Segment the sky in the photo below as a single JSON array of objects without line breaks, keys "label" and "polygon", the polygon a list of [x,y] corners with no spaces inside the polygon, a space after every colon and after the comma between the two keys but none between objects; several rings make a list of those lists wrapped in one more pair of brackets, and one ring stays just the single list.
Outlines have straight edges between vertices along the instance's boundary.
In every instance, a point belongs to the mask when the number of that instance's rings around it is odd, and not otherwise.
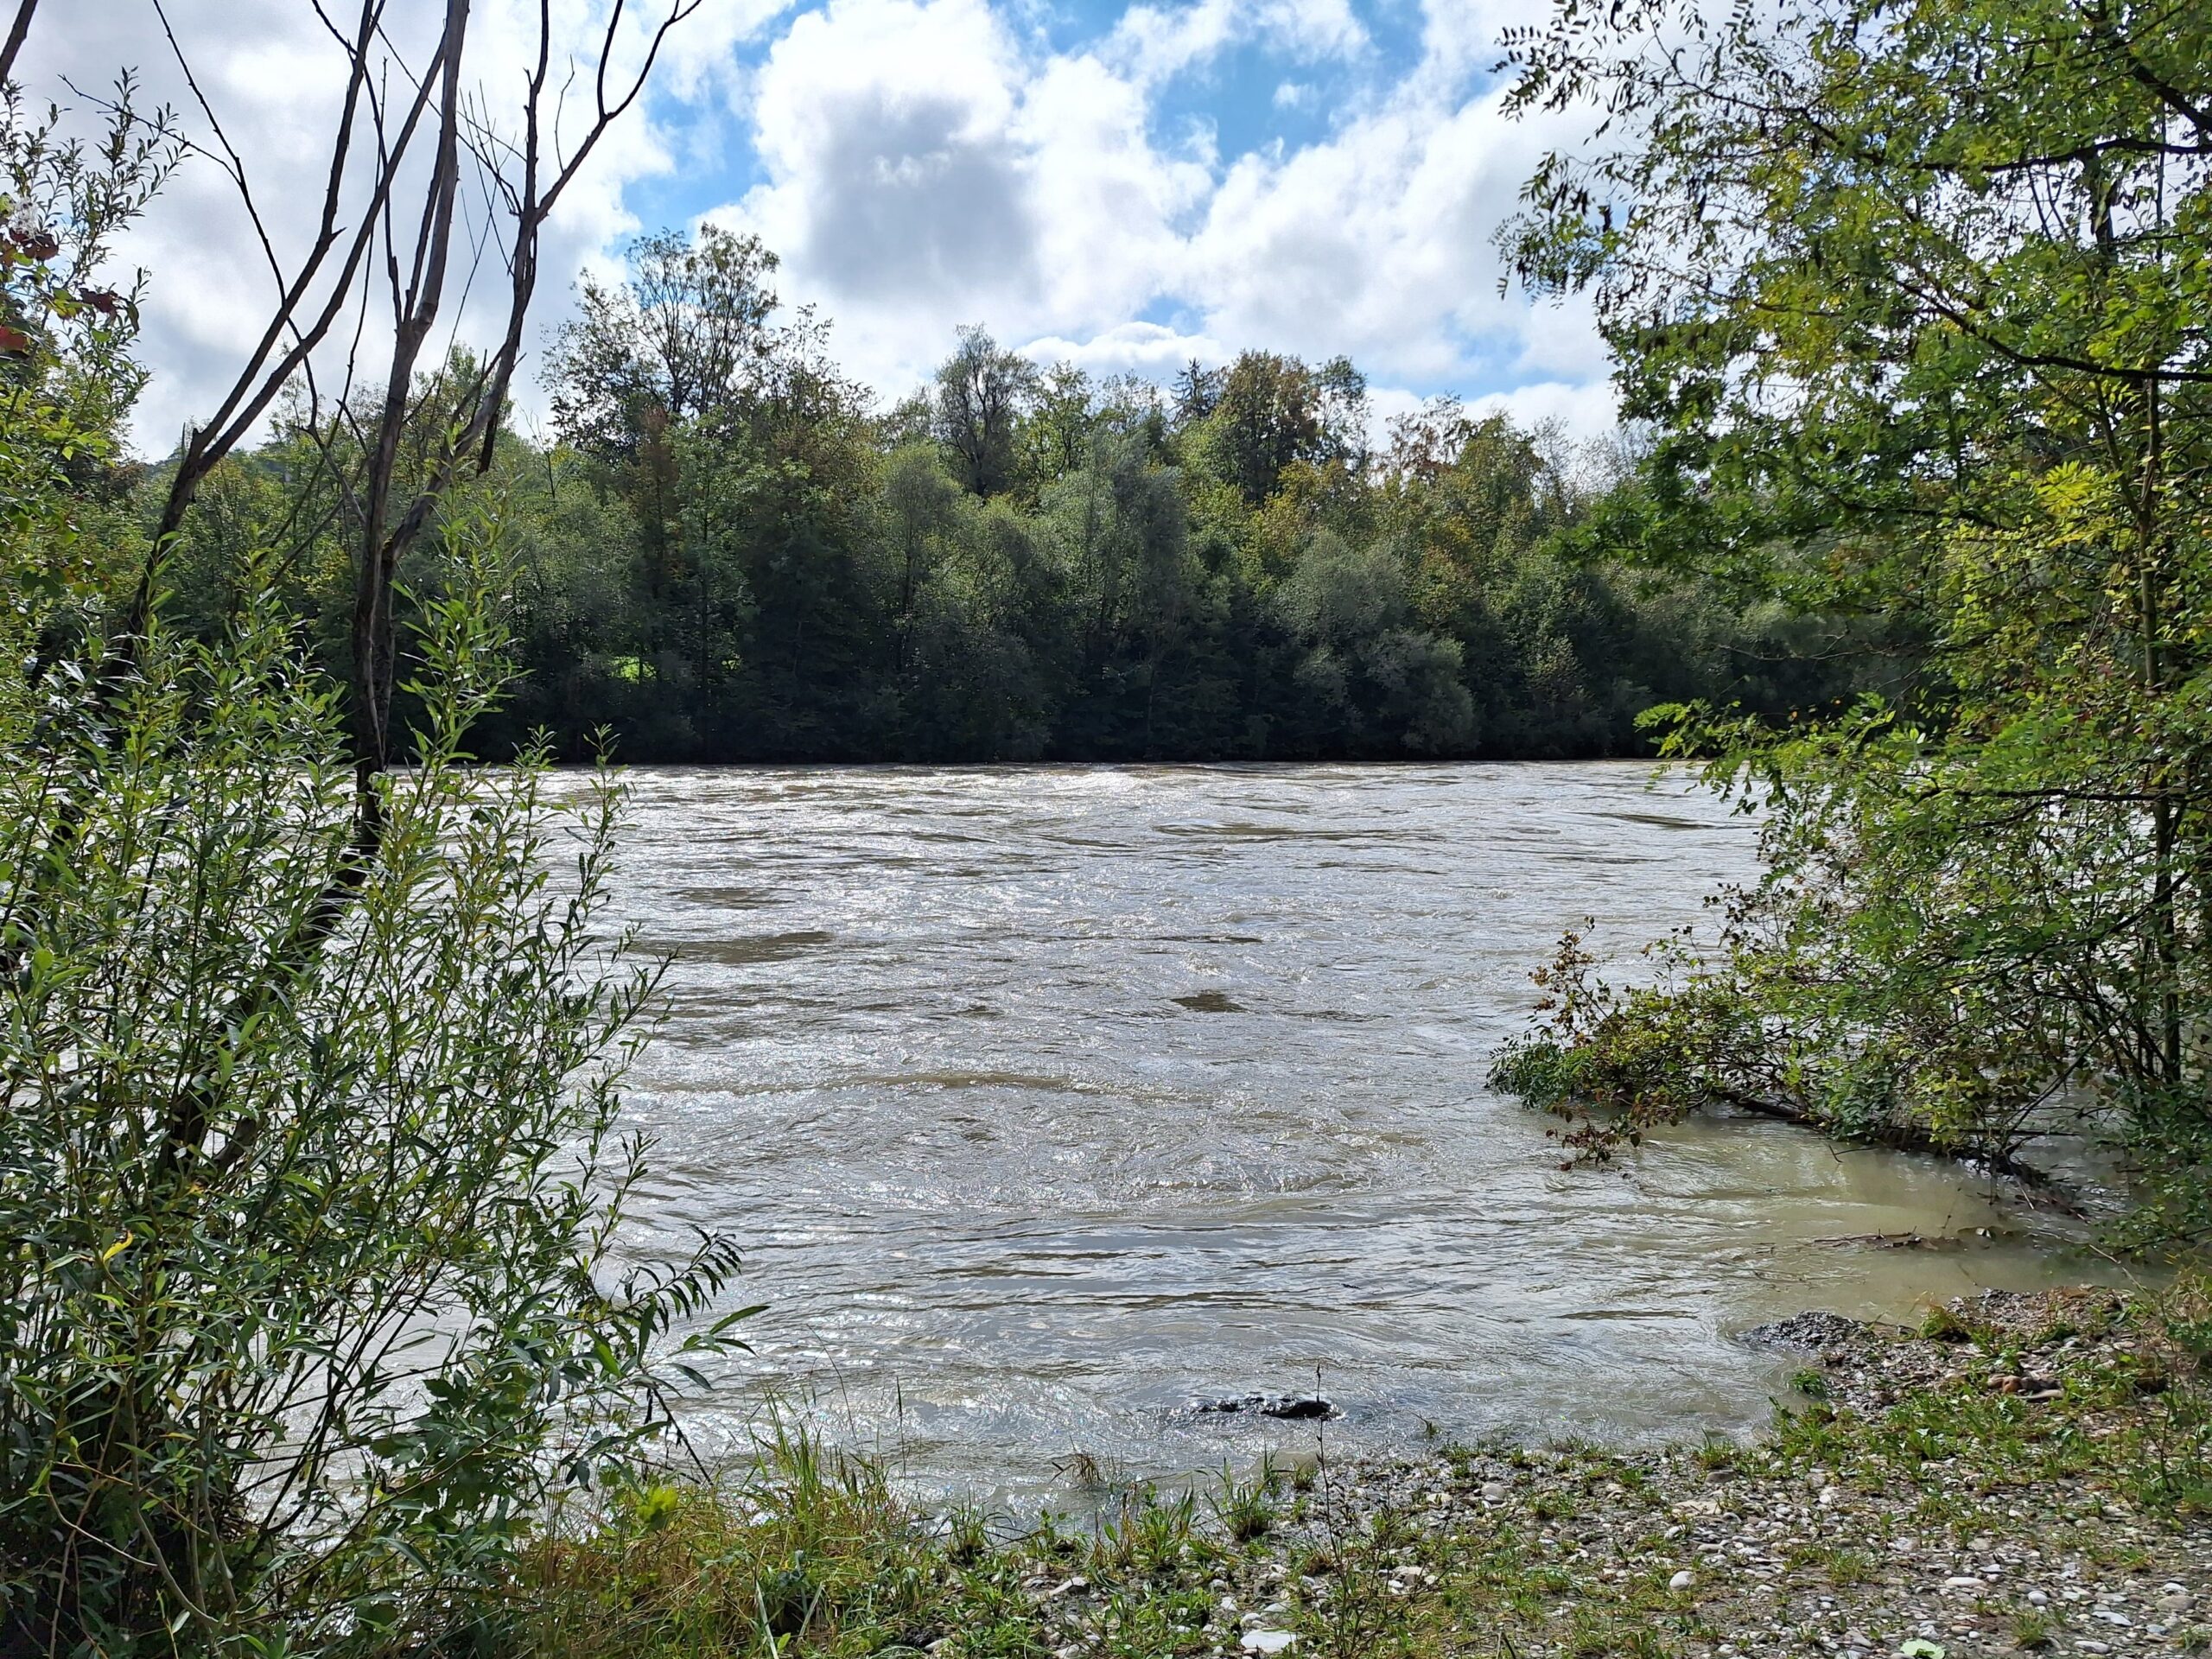
[{"label": "sky", "polygon": [[[541,340],[570,308],[579,274],[617,271],[624,245],[639,232],[708,222],[757,234],[779,256],[779,293],[829,319],[832,354],[887,403],[919,385],[969,323],[1039,359],[1166,379],[1192,357],[1216,365],[1248,348],[1351,359],[1368,374],[1377,421],[1439,392],[1594,435],[1612,418],[1605,355],[1583,310],[1499,293],[1494,233],[1543,150],[1576,137],[1558,118],[1506,119],[1496,38],[1532,11],[1528,0],[709,0],[674,36],[645,103],[600,150],[549,237],[536,330]],[[137,423],[139,447],[157,453],[221,391],[265,311],[272,279],[230,185],[210,159],[189,159],[124,251],[152,270],[143,354],[156,376]],[[255,184],[280,257],[315,200],[340,67],[308,0],[163,0],[199,87]],[[148,102],[168,100],[202,141],[213,132],[165,40],[153,0],[45,0],[17,73],[33,96],[88,109],[119,67],[137,69]],[[480,87],[489,103],[518,75],[535,0],[478,0]],[[393,41],[404,54],[431,20],[431,0],[393,0]],[[608,0],[558,0],[571,39],[585,41]],[[543,417],[534,373],[521,390],[524,422]]]}]

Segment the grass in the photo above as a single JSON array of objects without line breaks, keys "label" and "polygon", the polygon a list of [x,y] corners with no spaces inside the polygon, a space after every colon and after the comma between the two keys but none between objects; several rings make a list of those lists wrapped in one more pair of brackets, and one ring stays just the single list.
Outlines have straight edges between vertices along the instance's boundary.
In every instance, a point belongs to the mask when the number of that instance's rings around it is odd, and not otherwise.
[{"label": "grass", "polygon": [[1278,1517],[1277,1498],[1283,1479],[1270,1455],[1263,1455],[1259,1471],[1250,1482],[1239,1482],[1227,1465],[1224,1467],[1220,1492],[1211,1500],[1214,1512],[1230,1539],[1243,1544],[1262,1538],[1274,1529]]},{"label": "grass", "polygon": [[[935,1647],[939,1658],[1236,1659],[1242,1614],[1262,1608],[1300,1638],[1293,1659],[1465,1659],[1499,1655],[1666,1659],[1726,1639],[1750,1653],[1772,1648],[1774,1618],[1823,1617],[1823,1601],[1872,1604],[1893,1582],[1891,1532],[1962,1541],[2016,1510],[2022,1538],[2074,1549],[2105,1573],[2153,1569],[2152,1551],[2109,1536],[2094,1505],[2122,1498],[2144,1518],[2198,1526],[2212,1510],[2212,1320],[2201,1297],[2113,1315],[2129,1325],[2009,1338],[1939,1331],[1958,1354],[1956,1373],[1863,1416],[1827,1398],[1800,1397],[1755,1444],[1716,1439],[1672,1452],[1637,1456],[1585,1446],[1440,1448],[1427,1455],[1465,1503],[1446,1528],[1418,1498],[1412,1510],[1352,1505],[1343,1471],[1321,1462],[1224,1473],[1208,1493],[1128,1489],[1084,1531],[1047,1515],[1026,1530],[969,1509],[932,1513],[899,1494],[879,1466],[791,1430],[773,1433],[744,1467],[712,1484],[665,1483],[629,1491],[538,1542],[524,1580],[464,1620],[471,1659],[912,1659]],[[1882,1493],[1856,1531],[1801,1539],[1780,1556],[1771,1586],[1754,1592],[1678,1522],[1691,1510],[1732,1525],[1831,1480],[1846,1494]],[[2024,1651],[2056,1641],[2056,1611],[2013,1605],[1983,1611]],[[2032,1400],[1992,1387],[2031,1361],[2058,1381],[2055,1396]],[[2052,1345],[2124,1333],[2133,1352]],[[1502,1477],[1510,1496],[1484,1506],[1467,1489]],[[1697,1569],[1690,1589],[1669,1587],[1683,1566]]]},{"label": "grass", "polygon": [[2048,1648],[2052,1644],[2059,1628],[2057,1621],[2052,1614],[2042,1609],[2029,1609],[2014,1613],[2012,1619],[2012,1632],[2014,1646],[2024,1650],[2032,1650]]}]

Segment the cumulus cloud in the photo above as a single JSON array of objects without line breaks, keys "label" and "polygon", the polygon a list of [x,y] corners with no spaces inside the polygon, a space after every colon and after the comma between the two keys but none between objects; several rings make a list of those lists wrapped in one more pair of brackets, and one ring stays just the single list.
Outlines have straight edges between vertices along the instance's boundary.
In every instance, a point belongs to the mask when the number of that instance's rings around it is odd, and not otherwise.
[{"label": "cumulus cloud", "polygon": [[1204,63],[1234,45],[1261,37],[1290,55],[1310,60],[1351,56],[1370,47],[1370,35],[1344,0],[1196,0],[1185,5],[1134,4],[1126,11],[1102,48],[1106,56],[1144,85],[1155,84]]},{"label": "cumulus cloud", "polygon": [[[1446,389],[1592,430],[1611,419],[1604,357],[1586,311],[1499,297],[1494,233],[1542,148],[1572,136],[1558,123],[1508,121],[1492,72],[1503,0],[1421,0],[1418,47],[1383,47],[1350,0],[1138,0],[1088,38],[1071,40],[1020,0],[711,0],[673,40],[652,100],[613,133],[564,207],[546,246],[539,321],[556,322],[580,270],[612,270],[628,237],[673,217],[754,231],[782,257],[785,298],[820,306],[847,367],[888,397],[912,386],[945,353],[958,324],[979,321],[1038,359],[1166,378],[1192,358],[1219,363],[1248,346],[1355,359],[1373,378],[1379,410]],[[156,380],[139,422],[143,446],[164,450],[248,347],[274,287],[227,184],[210,164],[182,171],[129,251],[156,271],[145,342]],[[170,0],[169,10],[283,238],[299,233],[316,192],[342,66],[309,10],[291,0]],[[22,68],[35,94],[99,86],[128,63],[206,136],[146,0],[118,0],[41,21]],[[521,69],[536,0],[477,0],[486,96]],[[1295,143],[1197,116],[1234,97],[1260,122],[1325,120],[1320,136]],[[435,0],[394,0],[392,33],[404,56],[435,22]],[[610,0],[556,0],[569,39],[592,40]],[[1241,153],[1217,153],[1221,130],[1239,130]]]},{"label": "cumulus cloud", "polygon": [[1286,155],[1249,154],[1229,168],[1193,244],[1196,289],[1212,331],[1234,338],[1277,339],[1350,353],[1382,372],[1433,381],[1499,356],[1520,357],[1528,340],[1554,333],[1521,302],[1498,296],[1499,259],[1492,241],[1544,143],[1540,130],[1504,120],[1496,90],[1454,106],[1408,90],[1319,143]]},{"label": "cumulus cloud", "polygon": [[1574,437],[1586,439],[1605,433],[1617,423],[1617,404],[1611,387],[1605,383],[1543,381],[1486,395],[1473,401],[1469,410],[1478,416],[1503,412],[1524,429],[1548,423],[1556,423]]},{"label": "cumulus cloud", "polygon": [[[195,147],[120,251],[124,260],[155,272],[145,309],[142,353],[154,375],[135,423],[141,448],[164,453],[187,423],[206,416],[245,361],[267,321],[280,281],[219,157],[227,143],[241,156],[280,269],[293,271],[319,208],[346,76],[345,58],[312,10],[292,0],[168,0],[166,10],[207,106],[188,80],[149,0],[114,0],[113,3],[41,8],[16,71],[34,101],[59,99],[80,132],[98,124],[98,105],[120,70],[137,73],[141,110],[168,105]],[[563,203],[543,240],[540,292],[556,308],[582,264],[637,227],[624,201],[629,188],[670,166],[668,132],[651,114],[637,111],[607,134]],[[779,0],[715,0],[673,42],[664,65],[664,86],[728,96],[732,44],[781,10]],[[519,106],[518,89],[534,51],[537,0],[478,0],[468,59],[482,106],[494,114]],[[443,7],[432,0],[395,0],[385,16],[396,86],[425,60]],[[556,37],[590,52],[604,33],[611,0],[555,0]],[[485,337],[503,273],[480,268],[467,302],[448,310],[454,339]],[[617,69],[639,62],[647,31],[635,6],[618,35]],[[362,345],[371,371],[386,343],[370,306]],[[572,100],[562,130],[575,134],[580,115]],[[361,192],[353,190],[347,208],[358,214]]]},{"label": "cumulus cloud", "polygon": [[1194,360],[1209,368],[1226,364],[1236,354],[1230,346],[1210,334],[1185,333],[1162,325],[1139,321],[1122,324],[1079,340],[1057,335],[1043,335],[1027,343],[1022,350],[1041,366],[1068,362],[1098,378],[1132,373],[1165,384]]},{"label": "cumulus cloud", "polygon": [[[893,392],[924,376],[961,322],[982,321],[1030,354],[1109,372],[1160,372],[1255,346],[1319,357],[1349,353],[1385,386],[1479,393],[1524,385],[1600,385],[1605,364],[1586,314],[1499,296],[1495,232],[1544,147],[1566,135],[1557,122],[1508,120],[1487,60],[1502,15],[1431,0],[1418,59],[1364,79],[1323,137],[1294,148],[1275,141],[1223,161],[1206,131],[1180,137],[1161,111],[1161,84],[1258,39],[1279,59],[1335,66],[1372,54],[1373,41],[1342,0],[1203,0],[1175,8],[1139,3],[1090,44],[1057,53],[1040,47],[987,0],[832,0],[794,21],[760,66],[753,121],[766,181],[714,216],[752,227],[785,256],[786,287],[835,317],[842,354],[861,377]],[[1264,101],[1277,108],[1319,105],[1317,82],[1278,80]],[[1611,418],[1601,391],[1572,404],[1578,424]]]},{"label": "cumulus cloud", "polygon": [[788,292],[822,305],[836,321],[838,350],[866,379],[893,389],[917,378],[944,353],[958,323],[983,321],[1017,343],[1052,329],[1085,338],[1124,323],[1179,280],[1185,251],[1175,221],[1201,200],[1211,181],[1201,162],[1161,149],[1147,132],[1148,105],[1139,86],[1093,54],[1033,54],[986,0],[836,0],[799,18],[768,52],[755,82],[754,148],[768,179],[734,203],[704,216],[753,229],[783,257]]}]

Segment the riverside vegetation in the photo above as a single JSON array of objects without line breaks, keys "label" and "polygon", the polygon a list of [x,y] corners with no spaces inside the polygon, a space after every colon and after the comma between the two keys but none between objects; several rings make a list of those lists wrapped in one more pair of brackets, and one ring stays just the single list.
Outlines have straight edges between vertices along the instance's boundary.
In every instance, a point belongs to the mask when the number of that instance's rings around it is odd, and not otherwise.
[{"label": "riverside vegetation", "polygon": [[[1594,299],[1635,435],[1593,485],[1544,440],[1436,406],[1368,454],[1356,372],[1255,354],[1162,396],[1033,372],[970,334],[925,397],[878,416],[836,379],[812,322],[769,327],[766,251],[733,237],[645,244],[627,289],[592,291],[551,359],[562,445],[537,449],[507,429],[547,219],[696,1],[673,0],[575,67],[547,10],[537,70],[487,103],[467,0],[437,5],[408,73],[377,0],[332,22],[341,85],[327,189],[228,387],[158,466],[124,454],[139,289],[114,275],[120,238],[188,149],[125,78],[82,139],[11,85],[34,0],[0,46],[0,1646],[59,1655],[939,1652],[1735,1652],[2200,1643],[2209,1336],[2202,1298],[1955,1308],[1923,1339],[1839,1332],[1765,1444],[1662,1453],[1450,1447],[1397,1471],[1313,1465],[1107,1504],[1096,1530],[997,1541],[976,1517],[922,1517],[872,1465],[788,1438],[723,1485],[665,1478],[669,1391],[742,1331],[730,1239],[626,1274],[612,1252],[647,1150],[621,1135],[620,1064],[649,1025],[654,976],[601,926],[620,791],[611,778],[581,816],[548,805],[543,769],[607,721],[648,754],[1235,754],[1600,752],[1631,744],[1638,705],[1676,698],[1648,730],[1763,808],[1769,874],[1659,985],[1607,990],[1570,940],[1540,1027],[1497,1072],[1596,1157],[1720,1102],[2023,1167],[2055,1131],[2088,1133],[2129,1160],[2127,1243],[2190,1242],[2212,1230],[2212,791],[2205,492],[2212,380],[2212,22],[2197,6],[1811,0],[1790,14],[1570,0],[1511,41],[1517,107],[1600,111],[1605,136],[1545,164],[1505,242],[1527,282]],[[455,235],[496,238],[497,315],[480,348],[427,352],[467,277]],[[384,267],[388,330],[352,322]],[[371,336],[391,344],[376,375],[335,358]]]},{"label": "riverside vegetation", "polygon": [[[1585,756],[1649,753],[1636,717],[1656,701],[1704,699],[1783,715],[1885,680],[1884,622],[1749,602],[1694,574],[1637,569],[1590,531],[1607,503],[1633,491],[1630,450],[1475,416],[1447,397],[1395,420],[1378,446],[1359,371],[1254,350],[1217,369],[1190,364],[1172,388],[1035,365],[970,328],[926,387],[885,411],[835,368],[829,326],[808,312],[779,324],[772,251],[712,226],[639,240],[620,285],[587,285],[544,369],[557,440],[543,447],[503,432],[493,461],[513,568],[507,604],[518,680],[477,736],[494,753],[543,732],[560,756],[586,757],[606,733],[627,760],[691,762],[1269,760]],[[281,587],[319,656],[342,663],[352,609],[347,560],[301,525],[298,499],[327,462],[325,435],[283,422],[271,440],[213,472],[168,566],[179,624],[213,635],[239,599],[242,553],[267,542],[290,544]]]},{"label": "riverside vegetation", "polygon": [[1437,1446],[1392,1462],[1338,1465],[1320,1435],[1205,1493],[1094,1484],[1092,1516],[995,1534],[980,1513],[921,1511],[896,1495],[879,1465],[782,1435],[723,1485],[642,1485],[581,1538],[548,1537],[525,1557],[511,1631],[531,1650],[554,1655],[939,1654],[1011,1659],[1302,1653],[1350,1659],[1387,1655],[1813,1655],[2204,1652],[2212,1636],[2212,1306],[2199,1288],[2148,1301],[2102,1293],[1976,1299],[1932,1312],[1922,1332],[1883,1332],[1830,1317],[1778,1334],[1807,1348],[1770,1438],[1637,1452],[1586,1445]]}]

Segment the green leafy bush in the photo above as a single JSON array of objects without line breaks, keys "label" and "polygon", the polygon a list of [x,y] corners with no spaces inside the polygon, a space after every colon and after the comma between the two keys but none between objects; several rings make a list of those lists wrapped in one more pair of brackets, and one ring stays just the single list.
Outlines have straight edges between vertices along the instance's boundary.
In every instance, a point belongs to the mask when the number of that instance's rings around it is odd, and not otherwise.
[{"label": "green leafy bush", "polygon": [[616,1133],[616,1083],[655,981],[602,926],[620,793],[602,775],[574,810],[557,803],[537,760],[488,771],[467,765],[462,734],[500,689],[500,637],[487,618],[501,567],[495,517],[460,515],[447,533],[448,589],[421,602],[414,766],[358,783],[338,701],[270,605],[256,605],[213,646],[150,628],[123,667],[92,631],[35,674],[15,660],[0,677],[0,1096],[9,1128],[0,1149],[0,1648],[112,1655],[396,1643],[433,1635],[460,1591],[500,1580],[549,1492],[620,1471],[661,1424],[662,1361],[728,1343],[728,1319],[676,1340],[736,1265],[729,1243],[710,1238],[674,1268],[616,1273],[613,1243],[644,1147]]}]

